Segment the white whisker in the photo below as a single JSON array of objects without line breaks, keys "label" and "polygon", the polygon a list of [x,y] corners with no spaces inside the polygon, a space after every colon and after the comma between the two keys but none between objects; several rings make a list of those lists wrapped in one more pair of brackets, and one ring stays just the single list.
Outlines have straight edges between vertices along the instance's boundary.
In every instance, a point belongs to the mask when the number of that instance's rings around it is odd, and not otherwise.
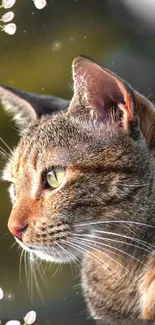
[{"label": "white whisker", "polygon": [[[143,265],[145,265],[145,264],[135,257],[128,253],[122,250],[107,244],[103,243],[100,242],[95,240],[93,241],[94,240],[84,239],[80,238],[80,239],[76,237],[73,238],[75,238],[79,240],[79,241],[84,242],[84,241],[90,243],[98,244],[102,246],[110,248],[110,252],[111,252],[116,255],[118,255],[122,257],[122,255],[122,254],[125,255],[135,260],[139,263]],[[119,254],[115,252],[115,250],[121,253],[123,253],[121,254]],[[117,263],[117,262],[115,259],[114,261]],[[110,255],[109,258],[111,258]],[[108,251],[107,248],[106,250]]]},{"label": "white whisker", "polygon": [[22,281],[22,262],[24,251],[24,250],[22,247],[21,251],[19,263],[19,280],[21,284]]},{"label": "white whisker", "polygon": [[[103,252],[95,248],[94,247],[93,245],[94,250],[99,253],[107,257],[119,266],[129,273],[129,272],[123,265],[113,258],[105,253],[106,252]],[[86,243],[84,243],[84,240],[75,240],[75,242],[79,243],[78,244],[82,243],[80,244],[84,245],[89,248],[92,249],[92,246],[91,246]],[[111,249],[108,249],[106,248],[106,251],[112,253],[114,253]],[[110,245],[102,244],[106,247],[112,248]],[[120,255],[116,253],[114,254],[116,255]],[[122,252],[121,250],[118,251]]]},{"label": "white whisker", "polygon": [[[94,226],[93,231],[94,232],[105,234],[116,236],[124,238],[129,239],[132,241],[134,241],[141,244],[142,245],[147,248],[150,248],[150,250],[153,250],[154,246],[145,241],[138,239],[138,238],[125,235],[121,234],[108,231],[100,230],[96,230]],[[75,226],[85,226],[92,225],[97,226],[97,224],[104,224],[104,222],[104,221],[102,222],[95,222],[97,223],[93,222],[84,224],[84,222],[82,225],[82,223],[78,225],[78,224]],[[106,223],[108,223],[108,221],[105,222]]]},{"label": "white whisker", "polygon": [[87,221],[81,222],[73,223],[77,225],[75,226],[84,226],[93,225],[102,224],[119,223],[124,223],[137,225],[142,226],[153,228],[155,228],[155,226],[154,226],[147,224],[139,222],[130,221],[126,220],[104,220],[100,221],[96,220],[97,221],[91,221],[85,222]]},{"label": "white whisker", "polygon": [[17,246],[17,244],[16,240],[11,246],[9,249],[9,252],[16,244]]},{"label": "white whisker", "polygon": [[29,256],[28,254],[28,256],[30,260],[28,264],[29,278],[30,285],[29,283],[30,291],[29,289],[30,293],[31,303],[33,303],[34,299],[34,280],[33,282],[34,278],[35,270],[32,270],[32,259],[31,252]]},{"label": "white whisker", "polygon": [[151,249],[152,247],[152,245],[151,245],[145,241],[140,240],[137,238],[132,237],[125,235],[120,234],[118,233],[110,232],[106,231],[98,230],[93,229],[94,232],[104,234],[112,235],[117,236],[123,238],[129,239],[136,242],[141,244],[142,245],[147,248],[150,246]]},{"label": "white whisker", "polygon": [[4,140],[0,137],[0,140],[5,146],[9,151],[12,155],[12,150],[11,149]]},{"label": "white whisker", "polygon": [[51,279],[58,273],[59,269],[59,264],[55,264],[54,262],[54,267],[56,265],[57,266],[55,272],[52,274]]},{"label": "white whisker", "polygon": [[27,263],[27,253],[24,249],[24,260],[25,274],[27,285],[29,293],[30,292],[30,288],[29,277]]},{"label": "white whisker", "polygon": [[[64,248],[62,245],[58,244],[58,242],[55,242],[63,251],[66,256],[68,262],[70,266],[72,275],[74,278],[74,271],[73,273],[72,263],[69,261],[73,261],[74,263],[73,265],[77,267],[78,269],[79,267],[79,265],[77,263],[77,258],[72,254],[66,250]],[[75,272],[76,274],[76,269]]]},{"label": "white whisker", "polygon": [[137,245],[123,241],[119,240],[106,237],[103,237],[97,236],[93,234],[91,235],[92,234],[87,234],[81,235],[83,234],[76,234],[76,233],[72,235],[80,237],[85,238],[86,236],[92,238],[96,238],[104,241],[104,240],[113,242],[118,243],[124,244],[128,246],[133,246],[131,247],[137,248],[139,249],[150,253],[152,251],[150,248],[150,250],[143,247],[141,247]]},{"label": "white whisker", "polygon": [[44,303],[44,298],[40,289],[38,281],[37,276],[36,270],[34,270],[33,274],[36,288],[39,295],[43,303]]},{"label": "white whisker", "polygon": [[38,272],[39,277],[41,281],[46,289],[47,291],[49,289],[45,281],[44,277],[45,273],[45,268],[43,271],[42,268],[43,261],[41,261],[41,262],[38,267],[37,266],[36,272]]},{"label": "white whisker", "polygon": [[[107,270],[108,270],[108,271],[112,277],[113,275],[116,279],[115,274],[113,274],[114,270],[110,269],[109,271],[109,265],[104,261],[91,252],[87,250],[80,246],[79,247],[79,242],[77,246],[75,243],[68,241],[65,240],[65,244],[66,244],[73,248],[78,250],[80,252],[88,257],[92,258],[92,260],[93,260],[103,268]],[[104,255],[108,257],[108,254],[107,256],[105,252]]]},{"label": "white whisker", "polygon": [[120,181],[119,180],[117,184],[122,186],[123,187],[134,188],[138,187],[137,188],[141,187],[145,187],[151,185],[149,183],[137,184],[126,184]]}]

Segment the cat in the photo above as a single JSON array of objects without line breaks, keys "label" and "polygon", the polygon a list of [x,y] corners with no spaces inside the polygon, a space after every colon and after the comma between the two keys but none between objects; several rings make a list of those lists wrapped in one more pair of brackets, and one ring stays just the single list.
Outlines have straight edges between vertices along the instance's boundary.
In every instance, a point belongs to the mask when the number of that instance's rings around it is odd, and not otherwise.
[{"label": "cat", "polygon": [[53,262],[66,262],[82,258],[81,280],[83,291],[91,316],[95,319],[105,322],[109,319],[155,319],[155,163],[154,159],[155,139],[155,109],[152,103],[115,74],[87,57],[81,56],[75,58],[72,65],[73,75],[73,98],[69,101],[54,97],[39,96],[23,92],[4,86],[0,86],[0,98],[5,110],[12,114],[19,128],[21,139],[12,154],[4,169],[3,178],[10,183],[10,195],[13,205],[8,224],[9,229],[21,247],[41,258]]}]

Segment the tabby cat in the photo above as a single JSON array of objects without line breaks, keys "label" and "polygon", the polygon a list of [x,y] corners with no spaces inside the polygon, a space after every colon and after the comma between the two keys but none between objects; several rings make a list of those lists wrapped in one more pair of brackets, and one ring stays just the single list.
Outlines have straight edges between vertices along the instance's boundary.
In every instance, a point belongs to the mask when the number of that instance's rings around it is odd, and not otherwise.
[{"label": "tabby cat", "polygon": [[73,66],[74,95],[71,102],[54,97],[39,96],[22,92],[8,87],[0,86],[0,98],[5,109],[13,115],[19,127],[21,139],[8,162],[3,175],[5,180],[11,183],[10,194],[13,206],[8,225],[9,229],[19,244],[26,250],[45,260],[53,262],[72,261],[82,256],[81,280],[84,294],[92,317],[99,320],[118,319],[155,319],[155,163],[154,159],[155,139],[155,108],[147,99],[130,87],[127,83],[110,71],[100,66],[88,58],[82,56],[74,59]]}]

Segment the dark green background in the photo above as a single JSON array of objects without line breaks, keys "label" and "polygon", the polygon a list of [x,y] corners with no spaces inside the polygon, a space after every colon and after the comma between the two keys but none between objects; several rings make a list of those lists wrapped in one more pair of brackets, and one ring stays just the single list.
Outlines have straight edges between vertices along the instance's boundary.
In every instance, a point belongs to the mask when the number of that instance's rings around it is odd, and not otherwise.
[{"label": "dark green background", "polygon": [[[48,6],[42,10],[36,10],[31,0],[19,0],[13,8],[17,25],[17,33],[13,36],[0,32],[0,83],[25,90],[42,94],[49,93],[71,99],[72,91],[71,64],[74,57],[80,54],[84,54],[91,57],[119,74],[129,82],[137,89],[153,100],[155,92],[155,34],[154,25],[150,26],[147,22],[137,19],[135,15],[128,11],[123,2],[112,0],[54,0],[48,0]],[[19,262],[20,252],[16,245],[10,248],[15,241],[8,233],[7,222],[11,207],[7,191],[7,185],[1,182],[0,188],[0,284],[5,294],[4,299],[0,301],[0,319],[19,319],[32,309],[36,310],[38,317],[51,318],[52,324],[57,323],[74,320],[74,324],[85,324],[88,313],[80,291],[80,278],[78,272],[73,277],[70,266],[64,266],[62,272],[58,271],[53,278],[54,269],[47,270],[45,277],[46,288],[38,278],[40,290],[44,298],[44,304],[41,300],[34,285],[34,298],[32,303],[32,289],[28,290],[24,267],[24,259],[22,265],[22,282],[19,281]],[[15,126],[0,109],[0,135],[12,149],[18,141]],[[4,13],[1,9],[0,15]],[[3,162],[0,164],[2,170]]]}]

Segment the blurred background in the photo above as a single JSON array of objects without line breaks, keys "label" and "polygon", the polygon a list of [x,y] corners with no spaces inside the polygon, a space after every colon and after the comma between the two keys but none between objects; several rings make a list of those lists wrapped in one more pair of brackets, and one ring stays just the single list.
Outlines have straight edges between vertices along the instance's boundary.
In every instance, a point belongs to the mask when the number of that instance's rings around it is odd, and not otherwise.
[{"label": "blurred background", "polygon": [[[153,101],[155,96],[155,0],[47,0],[48,5],[42,10],[37,10],[31,0],[17,0],[12,10],[15,14],[14,22],[18,25],[16,35],[10,36],[0,31],[0,83],[32,92],[43,94],[52,94],[66,98],[72,98],[72,87],[71,64],[74,57],[80,54],[85,54],[112,70],[128,81],[135,89],[141,92]],[[30,273],[30,263],[26,259],[24,267],[24,256],[20,267],[20,256],[21,252],[14,243],[12,236],[8,234],[7,222],[11,208],[7,190],[7,185],[1,182],[0,188],[0,286],[4,292],[4,297],[0,302],[0,319],[20,319],[30,310],[35,310],[39,319],[51,319],[53,324],[67,323],[84,324],[89,316],[80,288],[80,272],[73,266],[63,266],[63,270],[56,265],[52,266],[42,264],[40,271],[37,271],[37,281]],[[10,120],[0,108],[0,136],[12,149],[18,141],[17,130]],[[4,10],[0,9],[0,17]],[[1,161],[1,171],[3,167],[3,161]],[[89,323],[94,324],[90,318]]]}]

